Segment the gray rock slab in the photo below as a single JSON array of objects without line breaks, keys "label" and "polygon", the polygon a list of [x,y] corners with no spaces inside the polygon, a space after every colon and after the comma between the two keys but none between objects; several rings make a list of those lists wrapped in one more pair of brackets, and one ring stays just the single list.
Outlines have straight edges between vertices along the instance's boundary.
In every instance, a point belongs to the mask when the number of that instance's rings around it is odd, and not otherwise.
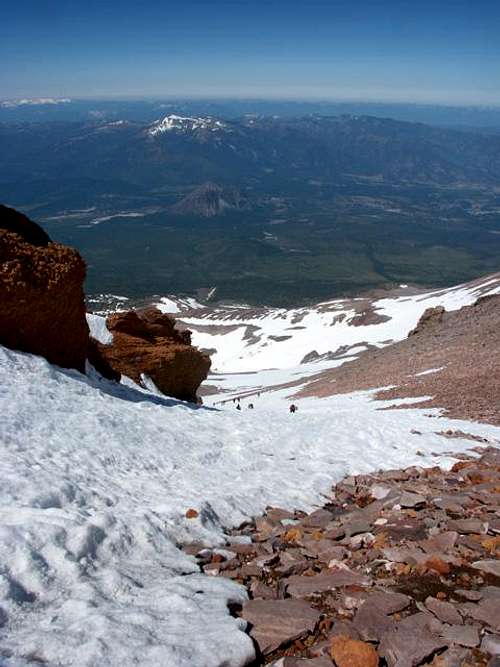
[{"label": "gray rock slab", "polygon": [[500,632],[500,598],[494,597],[489,598],[484,598],[476,604],[468,603],[460,606],[461,611],[463,610],[468,616],[483,623],[491,628]]},{"label": "gray rock slab", "polygon": [[401,495],[399,499],[398,504],[403,508],[413,508],[420,507],[426,504],[426,498],[419,494],[404,491]]},{"label": "gray rock slab", "polygon": [[253,580],[250,586],[250,590],[254,599],[262,598],[263,599],[277,599],[277,594],[276,590],[258,580]]},{"label": "gray rock slab", "polygon": [[461,534],[485,534],[488,529],[488,524],[484,522],[477,519],[462,519],[458,520],[453,520],[448,523],[448,528]]},{"label": "gray rock slab", "polygon": [[423,662],[427,658],[431,657],[436,651],[446,647],[447,641],[432,634],[427,630],[416,632],[409,627],[399,627],[398,629],[389,631],[383,636],[379,646],[379,654],[386,659],[388,667],[415,667]]},{"label": "gray rock slab", "polygon": [[243,607],[241,617],[252,625],[250,635],[257,643],[261,652],[265,655],[270,653],[285,644],[313,632],[320,617],[320,613],[312,608],[309,604],[301,600],[286,599],[284,600],[249,600]]},{"label": "gray rock slab", "polygon": [[341,587],[354,585],[363,586],[369,586],[371,582],[368,578],[356,572],[345,569],[339,569],[329,573],[324,573],[314,576],[291,576],[287,581],[286,591],[292,598],[301,598],[316,594],[320,594],[327,591],[331,591]]},{"label": "gray rock slab", "polygon": [[324,509],[318,509],[307,516],[307,517],[300,521],[300,525],[307,528],[324,529],[332,521],[334,517],[332,513]]},{"label": "gray rock slab", "polygon": [[487,574],[491,574],[495,576],[500,577],[500,559],[496,560],[484,560],[476,561],[471,564],[472,567],[483,572]]},{"label": "gray rock slab", "polygon": [[450,642],[452,642],[461,646],[472,648],[478,646],[480,640],[478,628],[471,625],[445,625],[440,634],[443,638]]},{"label": "gray rock slab", "polygon": [[430,554],[438,552],[447,551],[454,548],[459,534],[455,531],[445,531],[426,540],[420,541],[417,545],[425,551],[425,552]]},{"label": "gray rock slab", "polygon": [[332,663],[331,659],[325,656],[319,656],[321,657],[309,658],[285,657],[271,663],[268,667],[332,667]]},{"label": "gray rock slab", "polygon": [[451,603],[432,597],[428,597],[425,601],[425,606],[440,620],[451,625],[463,625],[463,620],[459,612]]},{"label": "gray rock slab", "polygon": [[491,654],[493,656],[500,656],[500,635],[492,634],[485,634],[481,642],[480,648],[483,652]]}]

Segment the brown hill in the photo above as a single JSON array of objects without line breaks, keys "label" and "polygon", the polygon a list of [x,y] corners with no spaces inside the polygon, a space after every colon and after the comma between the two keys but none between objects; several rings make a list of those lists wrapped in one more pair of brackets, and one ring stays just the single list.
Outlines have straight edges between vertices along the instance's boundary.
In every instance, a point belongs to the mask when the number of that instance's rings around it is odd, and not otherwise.
[{"label": "brown hill", "polygon": [[212,182],[206,182],[196,188],[180,201],[172,207],[172,212],[179,215],[195,215],[205,217],[213,217],[222,213],[226,210],[243,210],[249,207],[247,199],[243,197],[237,189],[233,188],[224,188]]},{"label": "brown hill", "polygon": [[421,407],[444,407],[448,414],[456,418],[470,419],[500,424],[500,295],[481,297],[474,305],[465,307],[458,311],[446,312],[440,307],[426,311],[416,327],[405,340],[383,349],[370,350],[360,356],[357,360],[323,373],[299,392],[299,396],[323,396],[389,386],[394,388],[379,391],[376,396],[380,399],[388,399],[429,396],[430,400],[417,403]]}]

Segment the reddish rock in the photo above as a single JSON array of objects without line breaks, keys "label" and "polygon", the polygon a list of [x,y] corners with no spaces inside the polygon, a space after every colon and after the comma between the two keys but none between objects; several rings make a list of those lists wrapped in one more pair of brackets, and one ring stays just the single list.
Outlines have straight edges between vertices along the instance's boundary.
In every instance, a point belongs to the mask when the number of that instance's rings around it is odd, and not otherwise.
[{"label": "reddish rock", "polygon": [[141,311],[132,311],[111,315],[107,320],[107,327],[114,337],[111,345],[99,345],[100,353],[115,371],[127,376],[139,384],[143,383],[144,376],[149,377],[163,394],[183,400],[197,402],[196,393],[199,386],[206,377],[210,366],[210,359],[191,345],[191,332],[177,330],[175,320],[168,315],[163,314],[154,307]]},{"label": "reddish rock", "polygon": [[331,656],[338,667],[377,667],[379,661],[377,653],[373,646],[367,643],[344,636],[334,636],[331,642]]},{"label": "reddish rock", "polygon": [[450,564],[438,556],[433,556],[425,561],[425,567],[430,570],[437,572],[444,575],[449,574],[451,569]]},{"label": "reddish rock", "polygon": [[85,273],[85,264],[77,250],[52,242],[42,229],[23,215],[11,209],[0,206],[0,291],[1,295],[0,324],[0,343],[10,348],[42,356],[55,365],[84,371],[89,337],[89,329],[86,321],[83,288]]},{"label": "reddish rock", "polygon": [[120,373],[114,370],[109,363],[101,350],[104,346],[92,337],[89,338],[87,353],[87,358],[89,362],[104,378],[119,382],[121,377]]},{"label": "reddish rock", "polygon": [[186,511],[186,518],[190,519],[197,518],[199,515],[198,511],[194,509],[191,508]]},{"label": "reddish rock", "polygon": [[0,229],[15,233],[22,237],[24,241],[36,246],[46,246],[52,241],[48,235],[39,225],[32,221],[25,215],[13,209],[0,205]]}]

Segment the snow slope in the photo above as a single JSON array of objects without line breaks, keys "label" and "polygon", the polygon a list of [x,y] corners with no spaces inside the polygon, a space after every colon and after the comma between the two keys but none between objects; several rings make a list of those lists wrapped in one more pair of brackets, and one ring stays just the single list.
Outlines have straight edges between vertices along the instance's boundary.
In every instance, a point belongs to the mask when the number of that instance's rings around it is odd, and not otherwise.
[{"label": "snow slope", "polygon": [[[212,356],[212,371],[225,373],[246,372],[269,368],[289,368],[299,365],[304,358],[313,351],[321,355],[338,352],[339,348],[361,346],[358,352],[370,345],[379,346],[405,338],[416,325],[424,311],[429,307],[444,306],[446,310],[455,310],[473,303],[481,296],[500,292],[500,274],[451,288],[413,294],[401,288],[396,295],[375,299],[362,298],[324,302],[315,306],[288,310],[275,308],[256,308],[248,306],[220,306],[190,309],[185,303],[164,298],[158,306],[165,312],[176,312],[179,318],[193,333],[192,342],[199,347],[216,351]],[[362,315],[375,314],[374,324],[368,318],[364,324]]]},{"label": "snow slope", "polygon": [[[346,474],[411,464],[451,464],[445,454],[451,442],[435,434],[435,430],[457,429],[499,441],[500,428],[428,417],[430,410],[381,411],[368,393],[302,400],[297,415],[288,414],[285,390],[277,391],[255,400],[255,410],[197,408],[137,388],[106,382],[90,372],[89,377],[55,368],[41,358],[0,348],[0,459],[3,465],[0,492],[0,664],[5,667],[34,665],[94,667],[133,665],[161,667],[240,667],[253,659],[253,646],[240,621],[228,615],[227,602],[244,600],[245,590],[228,580],[199,575],[193,559],[180,552],[177,543],[197,539],[224,544],[224,530],[271,505],[308,509],[322,502],[332,483]],[[455,439],[453,449],[468,450],[471,441]],[[197,519],[186,520],[185,511],[192,507],[200,511]],[[269,381],[265,374],[252,376],[262,384]]]}]

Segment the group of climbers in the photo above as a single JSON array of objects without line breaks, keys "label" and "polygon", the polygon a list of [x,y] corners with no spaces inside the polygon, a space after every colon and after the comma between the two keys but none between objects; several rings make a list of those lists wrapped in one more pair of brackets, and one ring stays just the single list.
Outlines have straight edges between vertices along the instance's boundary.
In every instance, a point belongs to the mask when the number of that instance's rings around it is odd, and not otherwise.
[{"label": "group of climbers", "polygon": [[[235,403],[236,410],[241,411],[242,407],[241,405],[241,401],[240,397],[235,397],[231,399],[234,405]],[[294,404],[289,405],[289,413],[293,414],[298,411],[298,406]],[[254,403],[249,403],[246,407],[253,410],[255,408]],[[224,405],[229,401],[221,401],[219,405]],[[260,398],[260,391],[255,395]],[[216,405],[216,403],[213,404]]]}]

